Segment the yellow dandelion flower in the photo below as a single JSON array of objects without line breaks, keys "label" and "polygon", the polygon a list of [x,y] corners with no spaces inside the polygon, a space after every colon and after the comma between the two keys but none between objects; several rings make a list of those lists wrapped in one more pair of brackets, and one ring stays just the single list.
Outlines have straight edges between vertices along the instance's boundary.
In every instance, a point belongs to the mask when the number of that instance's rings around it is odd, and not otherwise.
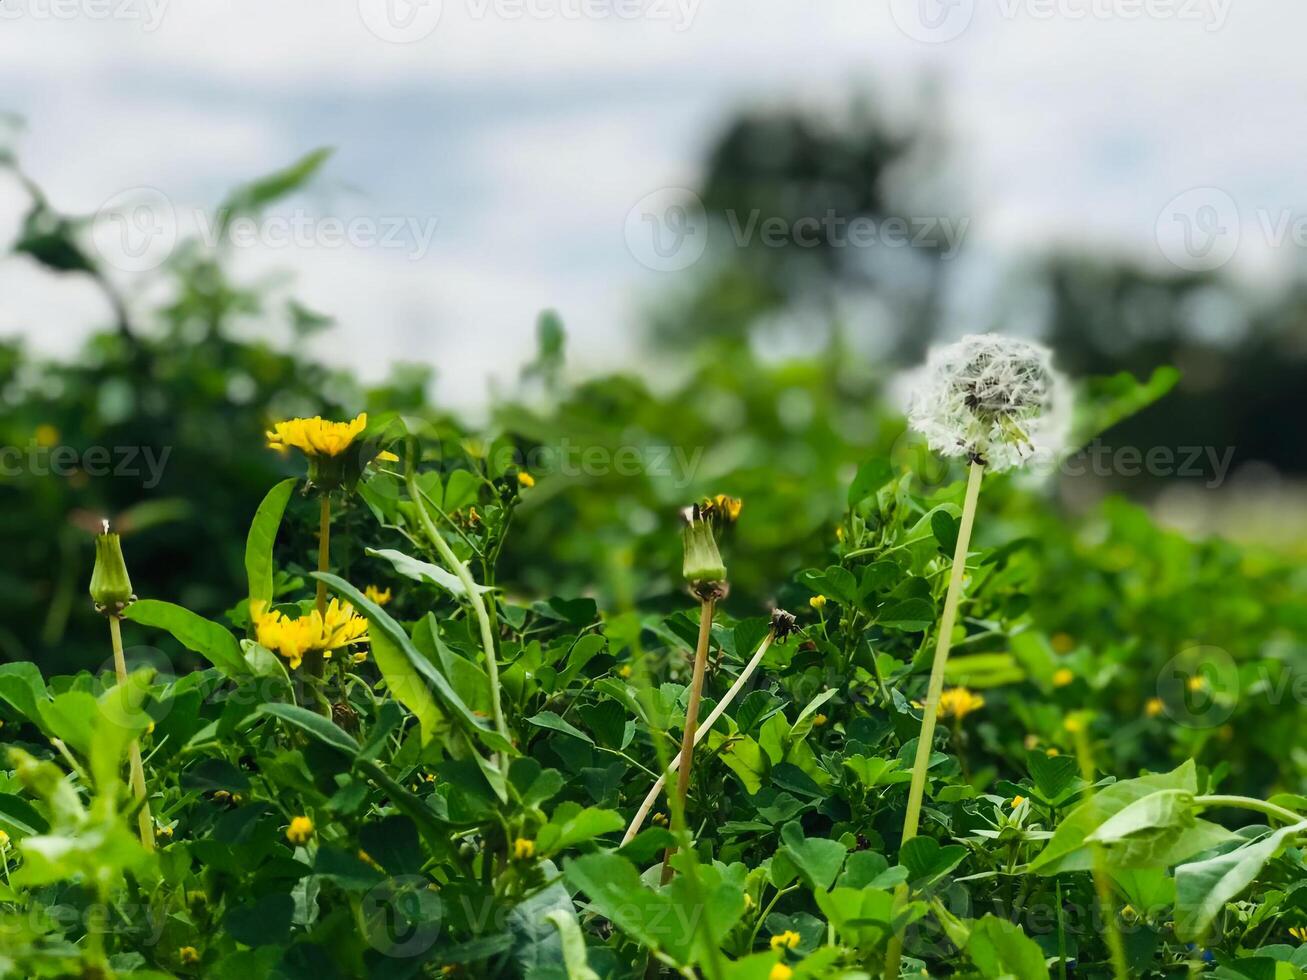
[{"label": "yellow dandelion flower", "polygon": [[364,591],[365,597],[379,606],[385,606],[392,600],[392,591],[388,588],[383,589],[373,584],[369,584]]},{"label": "yellow dandelion flower", "polygon": [[629,679],[633,674],[632,668],[628,665],[624,665],[619,668],[618,673],[619,676],[624,679]]},{"label": "yellow dandelion flower", "polygon": [[1055,687],[1064,687],[1069,685],[1074,681],[1075,676],[1072,670],[1064,667],[1057,670],[1053,675],[1052,682]]},{"label": "yellow dandelion flower", "polygon": [[797,932],[791,930],[787,930],[779,934],[773,935],[770,939],[770,946],[771,950],[794,949],[798,946],[801,938]]},{"label": "yellow dandelion flower", "polygon": [[368,619],[357,614],[349,603],[333,598],[328,605],[324,616],[315,609],[294,619],[274,610],[255,613],[255,634],[259,644],[289,661],[292,669],[298,668],[306,654],[316,651],[328,659],[334,650],[364,642],[368,640]]},{"label": "yellow dandelion flower", "polygon": [[700,508],[705,517],[711,517],[720,524],[732,524],[737,520],[741,512],[743,503],[741,499],[722,494],[718,494],[702,502]]},{"label": "yellow dandelion flower", "polygon": [[1017,795],[1013,797],[1010,803],[1011,809],[1015,809],[1023,803],[1027,799],[1023,796]]},{"label": "yellow dandelion flower", "polygon": [[179,948],[178,955],[180,962],[186,965],[194,965],[199,963],[200,959],[200,955],[196,948],[191,946],[184,946]]},{"label": "yellow dandelion flower", "polygon": [[10,842],[10,836],[4,830],[0,830],[0,852],[8,849]]},{"label": "yellow dandelion flower", "polygon": [[957,687],[945,691],[940,695],[939,710],[940,716],[946,718],[952,717],[961,721],[969,714],[983,707],[985,703],[983,696],[975,694],[965,687]]},{"label": "yellow dandelion flower", "polygon": [[1164,703],[1162,699],[1158,697],[1152,697],[1145,703],[1145,713],[1148,718],[1155,718],[1162,714],[1164,710]]},{"label": "yellow dandelion flower", "polygon": [[1085,731],[1085,723],[1083,718],[1079,714],[1074,714],[1067,717],[1064,722],[1064,727],[1067,732],[1074,734],[1078,734]]},{"label": "yellow dandelion flower", "polygon": [[793,976],[793,970],[785,964],[781,963],[775,963],[770,971],[768,980],[790,980]]},{"label": "yellow dandelion flower", "polygon": [[825,608],[828,600],[824,595],[819,594],[809,598],[809,606],[815,610],[820,611]]},{"label": "yellow dandelion flower", "polygon": [[534,487],[536,482],[534,478],[529,472],[522,471],[517,474],[517,481],[520,487],[527,489]]},{"label": "yellow dandelion flower", "polygon": [[1307,943],[1307,927],[1291,927],[1288,931],[1291,937],[1295,938],[1301,943]]},{"label": "yellow dandelion flower", "polygon": [[821,727],[827,724],[828,720],[827,716],[821,713],[816,713],[812,719],[812,725],[815,727]]},{"label": "yellow dandelion flower", "polygon": [[1201,675],[1196,675],[1188,679],[1186,686],[1190,692],[1199,692],[1207,689],[1207,681],[1205,677]]},{"label": "yellow dandelion flower", "polygon": [[1060,755],[1060,751],[1055,747],[1050,747],[1045,750],[1046,756],[1051,757],[1055,757]]},{"label": "yellow dandelion flower", "polygon": [[269,448],[284,452],[291,448],[297,448],[307,456],[337,456],[344,452],[367,427],[367,413],[362,413],[350,422],[327,421],[318,416],[311,418],[298,418],[276,423],[266,434]]},{"label": "yellow dandelion flower", "polygon": [[306,816],[296,816],[291,821],[286,833],[287,840],[298,846],[306,843],[312,835],[314,830],[313,820]]},{"label": "yellow dandelion flower", "polygon": [[513,853],[513,859],[521,861],[527,861],[534,857],[535,853],[535,845],[533,840],[519,837],[514,840],[512,849]]}]

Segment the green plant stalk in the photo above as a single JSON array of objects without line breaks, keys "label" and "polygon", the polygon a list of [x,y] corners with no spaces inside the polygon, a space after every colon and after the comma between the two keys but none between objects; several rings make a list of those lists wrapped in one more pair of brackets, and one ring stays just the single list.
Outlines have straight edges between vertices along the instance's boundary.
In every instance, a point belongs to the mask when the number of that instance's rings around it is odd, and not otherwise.
[{"label": "green plant stalk", "polygon": [[[487,665],[487,675],[493,718],[496,729],[505,740],[511,742],[502,707],[496,649],[493,632],[486,606],[466,565],[458,558],[435,526],[421,498],[414,468],[411,462],[405,478],[407,490],[413,502],[424,531],[433,546],[461,583],[478,622]],[[414,454],[411,450],[408,454],[411,459]]]},{"label": "green plant stalk", "polygon": [[1193,804],[1199,807],[1228,807],[1252,810],[1273,817],[1290,824],[1302,822],[1305,818],[1300,814],[1268,802],[1249,797],[1226,795],[1207,795],[1194,797]]},{"label": "green plant stalk", "polygon": [[[961,596],[966,564],[984,469],[984,463],[973,460],[970,467],[945,604],[940,623],[933,663],[923,710],[923,719],[916,752],[901,843],[905,844],[917,835],[927,773],[951,640]],[[887,951],[885,975],[891,978],[898,976],[903,940],[897,934],[891,937]],[[896,891],[896,907],[902,906],[908,895],[907,884],[902,884]]]},{"label": "green plant stalk", "polygon": [[[680,755],[673,818],[680,826],[676,829],[685,829],[684,810],[688,794],[696,736],[698,731],[698,717],[715,605],[714,598],[704,598],[701,605],[701,618],[692,676],[690,694],[686,712]],[[668,847],[664,855],[661,880],[664,885],[670,880],[672,872],[670,859],[676,848]]]},{"label": "green plant stalk", "polygon": [[[1104,920],[1104,939],[1109,951],[1115,980],[1127,980],[1129,972],[1124,945],[1116,915],[1111,888],[1101,846],[1096,844],[1091,846],[1091,875]],[[1095,765],[1085,728],[1082,724],[1073,732],[1076,750],[1082,777],[1088,786],[1085,797],[1086,801],[1092,801]]]},{"label": "green plant stalk", "polygon": [[[741,673],[721,700],[697,729],[694,736],[695,746],[703,739],[741,691],[766,654],[775,638],[775,631],[769,632]],[[622,845],[629,843],[639,831],[666,783],[668,774],[677,770],[683,763],[683,755],[679,755],[671,761],[667,771],[660,775],[642,803],[627,829],[622,840]]]},{"label": "green plant stalk", "polygon": [[[129,745],[129,764],[130,782],[134,793],[141,805],[138,814],[138,828],[141,842],[148,852],[155,849],[155,841],[139,741],[134,738]],[[127,671],[121,635],[120,617],[115,615],[108,616],[116,675],[118,684],[125,684],[127,680]]]},{"label": "green plant stalk", "polygon": [[[330,571],[330,523],[331,517],[330,496],[328,491],[322,489],[320,493],[319,540],[317,571],[326,573]],[[315,681],[321,680],[325,673],[325,657],[321,651],[308,651],[304,658],[304,665],[307,675]],[[326,583],[319,579],[316,586],[315,607],[318,614],[325,620],[328,601]],[[320,708],[323,714],[330,717],[331,711],[330,703],[312,680],[309,685],[313,688]]]}]

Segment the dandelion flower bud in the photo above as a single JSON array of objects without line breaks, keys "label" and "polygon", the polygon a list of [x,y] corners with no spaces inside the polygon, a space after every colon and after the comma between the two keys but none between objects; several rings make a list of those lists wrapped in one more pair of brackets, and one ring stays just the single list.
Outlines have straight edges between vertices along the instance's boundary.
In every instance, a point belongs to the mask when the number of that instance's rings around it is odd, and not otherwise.
[{"label": "dandelion flower bud", "polygon": [[97,610],[112,615],[119,615],[135,598],[122,553],[119,535],[109,532],[109,522],[105,520],[103,533],[96,537],[96,557],[90,584],[89,591]]},{"label": "dandelion flower bud", "polygon": [[909,404],[908,417],[911,427],[926,437],[931,448],[945,456],[967,456],[998,472],[1023,464],[1037,453],[1056,453],[1065,443],[1069,421],[1069,394],[1067,381],[1053,368],[1051,352],[1038,343],[992,334],[966,336],[954,344],[933,349]]},{"label": "dandelion flower bud", "polygon": [[698,504],[684,511],[686,523],[683,533],[684,556],[683,567],[683,578],[693,587],[715,583],[723,583],[726,579],[726,569],[718,549],[711,520]]}]

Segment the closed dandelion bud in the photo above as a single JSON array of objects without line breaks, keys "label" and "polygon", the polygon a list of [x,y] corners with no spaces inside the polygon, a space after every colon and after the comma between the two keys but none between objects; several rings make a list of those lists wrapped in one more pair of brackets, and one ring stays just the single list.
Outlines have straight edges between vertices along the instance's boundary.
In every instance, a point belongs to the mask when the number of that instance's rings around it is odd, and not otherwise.
[{"label": "closed dandelion bud", "polygon": [[96,537],[96,559],[91,579],[89,591],[97,610],[110,615],[119,615],[135,598],[121,549],[119,534],[108,532],[109,523],[105,520],[103,533]]},{"label": "closed dandelion bud", "polygon": [[683,576],[687,583],[697,587],[703,584],[721,583],[726,580],[726,568],[718,550],[711,521],[703,515],[699,506],[695,505],[683,512],[687,522],[683,532],[684,555]]}]

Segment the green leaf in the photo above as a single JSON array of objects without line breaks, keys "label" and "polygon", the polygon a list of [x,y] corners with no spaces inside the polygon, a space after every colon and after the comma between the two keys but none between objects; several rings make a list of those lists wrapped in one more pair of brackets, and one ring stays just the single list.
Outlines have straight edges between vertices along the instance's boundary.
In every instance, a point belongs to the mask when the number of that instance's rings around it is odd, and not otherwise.
[{"label": "green leaf", "polygon": [[377,631],[369,636],[372,656],[385,681],[389,693],[409,710],[418,719],[423,746],[430,743],[444,717],[427,685],[411,661],[395,643],[383,632]]},{"label": "green leaf", "polygon": [[248,946],[275,945],[284,945],[289,939],[295,902],[290,894],[271,894],[248,904],[231,909],[224,918],[223,925],[232,938]]},{"label": "green leaf", "polygon": [[16,795],[0,792],[0,827],[12,836],[23,836],[46,833],[49,829],[49,823],[24,799]]},{"label": "green leaf", "polygon": [[815,890],[827,890],[832,885],[842,866],[847,853],[847,847],[839,841],[821,838],[805,839],[801,826],[797,821],[792,821],[784,826],[781,833],[784,851],[793,862],[809,886]]},{"label": "green leaf", "polygon": [[27,661],[0,664],[0,699],[7,703],[29,721],[40,727],[44,724],[38,706],[50,697],[39,669],[34,663]]},{"label": "green leaf", "polygon": [[[459,597],[466,595],[466,591],[461,581],[452,573],[437,565],[417,559],[393,549],[369,549],[366,554],[389,561],[396,572],[416,581],[433,584]],[[492,587],[474,584],[475,591],[480,594],[493,591]]]},{"label": "green leaf", "polygon": [[928,629],[935,620],[935,610],[931,603],[921,598],[911,598],[905,600],[889,603],[877,613],[877,623],[883,627],[909,632],[919,632]]},{"label": "green leaf", "polygon": [[526,720],[529,724],[539,727],[554,730],[571,736],[592,745],[594,744],[590,736],[575,727],[554,712],[542,711]]},{"label": "green leaf", "polygon": [[292,478],[277,483],[267,494],[258,507],[247,536],[245,555],[245,566],[248,580],[250,608],[252,613],[259,604],[266,606],[271,604],[273,597],[273,546],[287,504],[298,481]]},{"label": "green leaf", "polygon": [[1105,821],[1092,833],[1086,836],[1086,842],[1107,845],[1109,861],[1115,866],[1127,868],[1165,865],[1176,842],[1196,824],[1196,817],[1193,806],[1193,795],[1184,789],[1168,789],[1154,792],[1128,805]]},{"label": "green leaf", "polygon": [[877,456],[860,466],[849,488],[848,495],[848,508],[853,509],[862,501],[885,485],[894,475],[888,460],[881,456]]},{"label": "green leaf", "polygon": [[939,544],[941,550],[952,556],[956,548],[961,519],[944,510],[936,510],[931,516],[931,524],[932,532]]},{"label": "green leaf", "polygon": [[84,756],[88,755],[94,734],[94,721],[99,713],[99,707],[95,697],[84,691],[64,691],[50,701],[40,703],[38,709],[47,730]]},{"label": "green leaf", "polygon": [[908,870],[910,882],[918,889],[938,881],[959,865],[965,858],[968,850],[962,845],[941,846],[937,840],[929,837],[915,837],[903,844],[898,861]]},{"label": "green leaf", "polygon": [[1050,756],[1042,751],[1030,751],[1027,757],[1027,765],[1036,788],[1045,801],[1057,805],[1067,796],[1080,781],[1078,764],[1074,758],[1064,755]]},{"label": "green leaf", "polygon": [[235,188],[218,208],[217,215],[219,236],[224,236],[232,221],[239,217],[257,215],[267,206],[300,189],[314,176],[334,151],[326,147],[313,150],[287,167]]},{"label": "green leaf", "polygon": [[[1180,789],[1192,794],[1197,792],[1197,774],[1193,761],[1189,760],[1170,773],[1149,775],[1115,783],[1095,792],[1092,797],[1079,805],[1067,815],[1043,850],[1029,865],[1031,871],[1045,875],[1066,871],[1091,869],[1091,850],[1085,839],[1107,820],[1130,804],[1159,790]],[[1195,825],[1169,845],[1171,854],[1190,846],[1189,854],[1193,854],[1229,838],[1229,833],[1218,826],[1198,819]],[[1177,860],[1189,855],[1180,854]]]},{"label": "green leaf", "polygon": [[1181,865],[1175,869],[1176,894],[1175,921],[1176,934],[1181,939],[1195,941],[1201,937],[1226,904],[1250,885],[1268,861],[1299,834],[1307,832],[1307,820],[1280,829],[1255,842],[1206,860]]},{"label": "green leaf", "polygon": [[571,908],[554,910],[545,915],[545,921],[554,926],[558,930],[567,980],[601,980],[600,975],[590,968],[587,957],[585,939],[574,912]]},{"label": "green leaf", "polygon": [[347,733],[328,718],[307,709],[294,705],[279,703],[266,703],[258,706],[256,713],[275,717],[302,730],[323,744],[352,757],[358,756],[360,750],[357,742]]},{"label": "green leaf", "polygon": [[313,572],[313,577],[327,583],[328,587],[347,600],[371,622],[370,637],[374,631],[381,633],[398,648],[435,691],[445,708],[454,716],[458,718],[486,745],[494,751],[515,754],[512,745],[487,722],[475,715],[453,688],[446,677],[425,657],[420,654],[403,628],[377,605],[343,579],[329,573]]},{"label": "green leaf", "polygon": [[252,671],[241,651],[239,642],[227,629],[178,605],[164,601],[144,599],[129,606],[124,614],[125,618],[142,625],[165,630],[188,649],[205,657],[227,678],[236,678],[250,675]]},{"label": "green leaf", "polygon": [[967,952],[983,977],[997,980],[1011,978],[1015,980],[1048,980],[1049,974],[1043,951],[1035,942],[1026,936],[1019,926],[993,915],[987,915],[972,926]]},{"label": "green leaf", "polygon": [[620,830],[626,825],[620,814],[615,811],[597,808],[581,808],[579,804],[565,803],[556,808],[549,822],[539,830],[535,841],[538,851],[546,855],[551,855],[602,835]]}]

